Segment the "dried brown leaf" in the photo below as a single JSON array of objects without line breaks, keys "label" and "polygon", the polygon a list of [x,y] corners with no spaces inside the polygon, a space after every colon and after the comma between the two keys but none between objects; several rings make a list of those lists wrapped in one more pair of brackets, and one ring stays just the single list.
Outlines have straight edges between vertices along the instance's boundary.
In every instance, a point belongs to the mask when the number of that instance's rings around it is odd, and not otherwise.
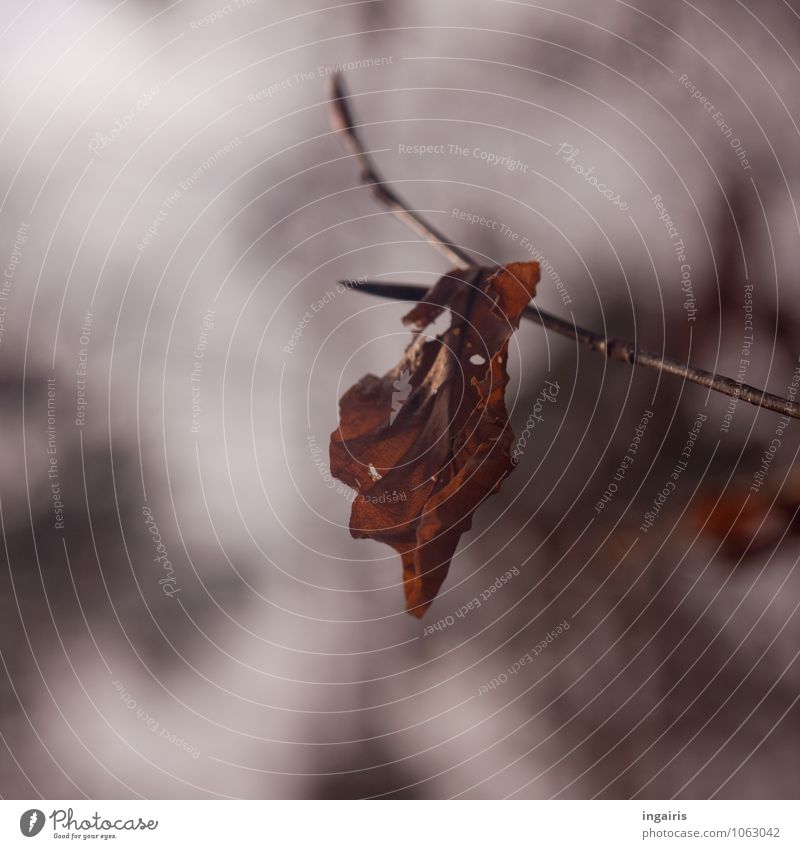
[{"label": "dried brown leaf", "polygon": [[[398,365],[381,378],[370,373],[349,389],[340,401],[340,426],[331,436],[330,454],[332,474],[357,491],[349,525],[353,537],[374,539],[390,545],[401,554],[407,611],[421,617],[440,589],[461,535],[471,527],[472,514],[486,497],[497,490],[512,467],[510,449],[513,438],[504,401],[508,342],[539,281],[539,263],[527,262],[474,272],[454,271],[442,277],[423,300],[403,318],[415,334]],[[422,331],[447,308],[451,312],[451,326],[439,336],[429,339]]]}]

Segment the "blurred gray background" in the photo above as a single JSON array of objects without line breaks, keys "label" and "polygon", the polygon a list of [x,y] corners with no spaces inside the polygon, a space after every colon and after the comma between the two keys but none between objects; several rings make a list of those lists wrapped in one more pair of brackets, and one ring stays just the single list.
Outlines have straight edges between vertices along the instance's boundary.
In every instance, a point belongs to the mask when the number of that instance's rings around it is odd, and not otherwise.
[{"label": "blurred gray background", "polygon": [[[363,276],[432,284],[448,265],[373,203],[327,126],[325,82],[342,66],[366,146],[410,203],[488,265],[539,257],[544,267],[537,303],[563,317],[785,395],[797,390],[800,5],[793,0],[666,2],[464,0],[296,4],[283,0],[47,1],[16,8],[0,26],[0,380],[2,568],[0,572],[0,794],[5,797],[783,797],[800,794],[800,583],[797,572],[797,425],[679,381],[608,362],[529,324],[512,341],[508,403],[515,432],[521,434],[547,379],[560,391],[529,433],[518,469],[478,512],[434,607],[421,622],[404,614],[399,557],[380,544],[349,538],[347,493],[327,477],[327,445],[341,393],[365,372],[385,372],[407,344],[401,305],[334,290],[337,279]],[[653,411],[632,461],[619,473],[645,411]],[[671,479],[675,485],[646,532],[645,516]],[[546,646],[513,675],[507,671],[542,642]]]}]

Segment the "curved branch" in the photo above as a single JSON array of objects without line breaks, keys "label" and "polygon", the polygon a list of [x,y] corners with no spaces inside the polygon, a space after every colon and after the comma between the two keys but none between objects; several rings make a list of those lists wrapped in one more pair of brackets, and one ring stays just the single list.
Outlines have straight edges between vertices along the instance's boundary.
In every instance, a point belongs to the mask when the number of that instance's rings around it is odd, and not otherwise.
[{"label": "curved branch", "polygon": [[[607,358],[681,377],[685,380],[791,418],[800,419],[800,404],[739,382],[725,376],[709,372],[643,349],[632,342],[609,338],[566,321],[534,306],[527,306],[523,316],[547,329],[572,339]],[[379,173],[360,140],[349,107],[341,73],[336,73],[330,78],[329,89],[330,101],[329,108],[331,125],[345,148],[354,156],[359,166],[362,183],[369,186],[375,198],[412,230],[422,236],[460,269],[479,269],[479,264],[417,213],[399,197]],[[404,300],[419,300],[428,290],[424,287],[364,281],[347,281],[349,287],[386,297],[392,297]]]}]

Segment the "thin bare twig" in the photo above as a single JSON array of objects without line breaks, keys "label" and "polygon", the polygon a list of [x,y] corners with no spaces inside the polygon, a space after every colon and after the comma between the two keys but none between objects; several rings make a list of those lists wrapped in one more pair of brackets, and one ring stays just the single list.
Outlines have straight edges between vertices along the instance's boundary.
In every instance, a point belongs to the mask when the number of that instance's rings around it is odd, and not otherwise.
[{"label": "thin bare twig", "polygon": [[377,200],[386,207],[407,226],[428,241],[448,258],[456,266],[463,269],[477,266],[474,260],[460,248],[452,243],[441,233],[410,208],[383,179],[376,170],[369,155],[363,147],[357,134],[356,127],[351,115],[341,73],[336,73],[329,78],[330,116],[331,125],[336,132],[344,148],[353,155],[360,169],[360,178],[362,183],[370,187]]},{"label": "thin bare twig", "polygon": [[[603,336],[529,305],[523,316],[549,330],[567,337],[610,359],[682,377],[686,380],[765,409],[800,420],[800,404],[715,373],[708,372],[643,349],[632,342]],[[330,79],[330,120],[344,147],[355,157],[360,169],[362,182],[370,187],[374,196],[401,221],[428,241],[460,269],[479,269],[479,264],[411,208],[394,191],[379,173],[359,138],[349,107],[341,73],[336,73]],[[428,290],[424,287],[404,284],[363,281],[347,281],[346,286],[376,295],[403,300],[420,300]]]}]

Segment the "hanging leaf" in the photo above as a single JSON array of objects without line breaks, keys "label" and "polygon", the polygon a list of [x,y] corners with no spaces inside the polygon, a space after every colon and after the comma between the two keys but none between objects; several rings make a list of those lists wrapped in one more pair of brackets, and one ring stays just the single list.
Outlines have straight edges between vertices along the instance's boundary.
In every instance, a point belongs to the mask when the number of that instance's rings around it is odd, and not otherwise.
[{"label": "hanging leaf", "polygon": [[[474,271],[454,271],[442,277],[421,301],[402,319],[415,333],[399,364],[381,378],[369,373],[348,390],[340,401],[340,426],[331,436],[330,455],[332,474],[356,491],[349,527],[354,538],[371,538],[392,546],[401,555],[407,611],[420,618],[440,590],[461,535],[471,527],[472,514],[486,497],[497,490],[513,466],[510,453],[513,438],[504,401],[508,342],[539,281],[539,263],[530,262]],[[451,327],[432,339],[422,332],[446,309],[450,311]]]}]

